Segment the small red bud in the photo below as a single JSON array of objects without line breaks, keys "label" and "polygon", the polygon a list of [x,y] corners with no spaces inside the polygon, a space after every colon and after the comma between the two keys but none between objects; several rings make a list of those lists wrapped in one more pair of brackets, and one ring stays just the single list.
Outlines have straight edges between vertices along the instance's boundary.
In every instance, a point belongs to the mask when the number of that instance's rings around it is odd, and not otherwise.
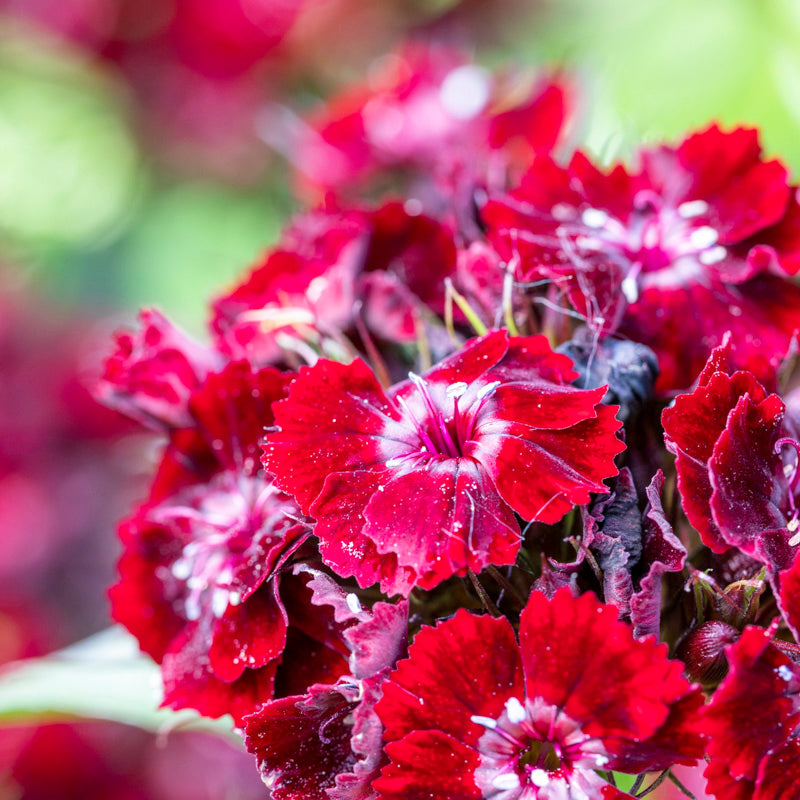
[{"label": "small red bud", "polygon": [[687,677],[707,687],[716,686],[728,672],[728,665],[724,650],[726,646],[739,639],[741,632],[731,625],[721,621],[709,621],[690,631],[678,646],[677,654],[685,663]]}]

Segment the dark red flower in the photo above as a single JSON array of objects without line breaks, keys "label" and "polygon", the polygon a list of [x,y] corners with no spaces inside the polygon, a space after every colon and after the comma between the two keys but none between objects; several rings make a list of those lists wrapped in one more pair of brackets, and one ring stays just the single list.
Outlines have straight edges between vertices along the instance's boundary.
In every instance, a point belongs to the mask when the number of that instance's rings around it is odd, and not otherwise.
[{"label": "dark red flower", "polygon": [[[231,712],[238,719],[272,695],[279,661],[287,644],[287,627],[294,623],[286,605],[289,596],[300,606],[309,602],[302,581],[290,576],[279,577],[286,561],[309,534],[294,500],[280,492],[261,468],[257,453],[263,426],[272,422],[271,403],[283,395],[287,378],[272,367],[253,372],[245,362],[236,362],[209,376],[188,402],[195,427],[174,432],[148,501],[120,526],[125,551],[119,563],[120,581],[111,591],[113,616],[136,635],[142,648],[161,664],[165,687],[165,704],[176,708],[190,706],[212,717]],[[335,675],[346,666],[339,655]],[[331,675],[322,665],[319,678]],[[298,632],[306,636],[301,623]]]},{"label": "dark red flower", "polygon": [[798,472],[797,459],[800,447],[784,424],[785,406],[777,394],[768,394],[752,373],[732,370],[730,338],[713,352],[701,374],[697,388],[691,393],[677,397],[673,406],[662,414],[667,448],[675,454],[679,488],[687,517],[709,547],[720,554],[732,546],[769,567],[772,571],[784,569],[794,560],[793,538],[799,523],[797,480]]},{"label": "dark red flower", "polygon": [[376,710],[385,727],[386,751],[391,761],[374,784],[380,800],[461,800],[537,798],[626,798],[630,796],[609,785],[597,770],[632,772],[663,769],[677,762],[691,763],[702,754],[703,742],[694,718],[703,698],[682,676],[682,664],[666,659],[666,645],[656,645],[653,640],[635,641],[628,626],[618,621],[615,606],[603,606],[590,594],[575,599],[568,589],[560,589],[551,600],[534,591],[521,617],[518,645],[511,625],[503,618],[477,617],[461,609],[454,618],[418,633],[405,660],[390,677]]},{"label": "dark red flower", "polygon": [[772,632],[752,627],[745,630],[738,642],[726,648],[730,670],[702,714],[703,725],[709,737],[708,750],[710,762],[705,774],[708,780],[708,790],[720,800],[785,800],[796,795],[800,779],[800,741],[797,736],[800,725],[800,668],[772,644]]},{"label": "dark red flower", "polygon": [[782,276],[797,271],[800,241],[794,221],[800,212],[794,190],[788,185],[786,169],[777,161],[764,160],[755,130],[741,128],[725,133],[714,125],[687,138],[676,147],[661,146],[640,151],[638,168],[629,172],[621,164],[604,174],[579,152],[564,169],[547,156],[538,157],[516,191],[489,204],[483,213],[490,227],[490,237],[504,257],[516,265],[518,278],[525,282],[547,277],[563,288],[573,305],[600,334],[617,331],[651,347],[659,357],[659,389],[665,393],[690,386],[709,353],[731,329],[738,344],[737,366],[746,367],[763,381],[778,364],[800,322],[800,290]]},{"label": "dark red flower", "polygon": [[534,84],[499,80],[456,49],[414,42],[386,58],[367,83],[349,88],[309,120],[311,128],[300,140],[296,162],[302,184],[318,193],[351,189],[377,174],[401,170],[413,177],[438,179],[453,189],[462,171],[480,183],[499,174],[504,180],[510,166],[527,162],[533,152],[552,149],[561,137],[568,111],[567,91],[560,82],[543,79]]},{"label": "dark red flower", "polygon": [[617,471],[612,459],[624,447],[616,437],[615,408],[598,404],[605,390],[581,391],[569,385],[574,377],[569,358],[553,353],[544,337],[510,338],[505,331],[494,331],[474,341],[421,377],[414,374],[385,393],[369,368],[359,359],[348,366],[325,360],[301,371],[291,386],[289,397],[274,407],[278,431],[267,436],[263,461],[279,487],[295,496],[303,511],[316,518],[322,556],[342,576],[354,575],[363,587],[379,581],[384,591],[407,594],[414,585],[430,589],[446,578],[492,564],[513,564],[521,541],[515,511],[528,520],[554,523],[576,504],[587,502],[591,492],[608,492],[602,481]]}]

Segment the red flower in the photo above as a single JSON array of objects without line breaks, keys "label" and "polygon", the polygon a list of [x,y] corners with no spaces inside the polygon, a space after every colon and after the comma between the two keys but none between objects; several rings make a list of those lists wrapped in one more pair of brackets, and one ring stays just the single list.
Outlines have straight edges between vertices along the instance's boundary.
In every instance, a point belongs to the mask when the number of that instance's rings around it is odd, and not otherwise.
[{"label": "red flower", "polygon": [[785,406],[777,394],[768,394],[751,372],[733,371],[730,338],[726,338],[723,345],[714,350],[700,376],[698,386],[692,393],[678,396],[673,406],[665,410],[662,417],[667,448],[675,454],[679,488],[687,517],[700,534],[704,543],[718,554],[735,547],[769,567],[772,571],[784,569],[794,561],[793,537],[800,523],[797,462],[800,446],[784,423]]},{"label": "red flower", "polygon": [[454,189],[457,174],[465,170],[471,178],[484,183],[491,171],[504,177],[509,165],[527,162],[533,152],[552,149],[560,138],[568,112],[567,92],[561,84],[543,79],[526,89],[507,80],[505,85],[454,48],[410,43],[386,59],[367,84],[351,87],[310,120],[310,129],[300,140],[297,161],[302,183],[320,193],[348,189],[377,174],[400,170],[425,179],[438,178]]},{"label": "red flower", "polygon": [[115,338],[116,349],[106,361],[103,375],[94,391],[99,400],[148,426],[159,429],[192,425],[192,418],[187,405],[191,393],[200,386],[208,372],[221,366],[222,360],[217,353],[195,341],[155,309],[145,309],[139,313],[140,330],[135,332],[119,331]]},{"label": "red flower", "polygon": [[269,253],[238,288],[215,301],[213,326],[220,349],[234,358],[247,358],[259,364],[280,362],[282,355],[278,333],[289,334],[301,338],[337,337],[342,331],[353,332],[358,314],[373,336],[391,342],[412,342],[417,340],[419,323],[427,308],[440,315],[444,312],[445,278],[456,271],[456,249],[450,229],[429,217],[410,213],[398,202],[389,202],[372,211],[327,212],[319,211],[299,217],[285,235],[279,247]]},{"label": "red flower", "polygon": [[617,608],[602,605],[590,594],[575,599],[567,589],[560,589],[551,600],[534,591],[520,620],[519,646],[508,620],[475,616],[461,609],[454,618],[417,633],[407,661],[401,661],[386,683],[377,711],[385,727],[386,751],[391,761],[374,784],[380,800],[461,800],[537,798],[630,797],[607,783],[597,770],[632,772],[663,769],[677,762],[691,763],[702,754],[703,744],[695,718],[703,697],[681,676],[682,664],[666,659],[666,645],[634,640],[629,627],[617,620]]},{"label": "red flower", "polygon": [[515,261],[520,281],[549,278],[564,288],[572,304],[599,333],[618,331],[652,348],[658,356],[661,373],[657,386],[664,392],[689,387],[710,351],[729,329],[740,344],[736,365],[752,370],[762,381],[773,371],[800,323],[800,290],[780,275],[798,271],[800,240],[796,232],[800,207],[787,181],[786,169],[777,161],[764,161],[755,130],[739,128],[725,134],[715,125],[676,146],[641,150],[639,167],[630,173],[620,164],[605,174],[578,152],[565,169],[546,156],[538,158],[518,189],[484,209],[492,240],[506,259]]},{"label": "red flower", "polygon": [[705,774],[708,781],[708,790],[721,800],[781,800],[796,796],[800,778],[800,740],[796,735],[800,720],[800,668],[772,644],[772,632],[752,627],[745,630],[738,642],[726,648],[730,670],[702,714],[703,725],[709,736],[708,752],[710,762]]},{"label": "red flower", "polygon": [[429,589],[448,577],[491,564],[513,563],[521,542],[514,510],[526,519],[554,523],[576,504],[588,502],[590,492],[608,492],[602,480],[617,472],[612,459],[624,447],[614,434],[619,426],[612,407],[599,405],[604,389],[582,392],[569,385],[574,376],[569,358],[553,353],[544,337],[510,338],[500,330],[473,341],[423,376],[414,376],[385,393],[368,367],[360,360],[348,365],[325,361],[301,370],[286,400],[274,405],[278,431],[268,435],[263,460],[281,488],[295,496],[302,509],[317,519],[316,531],[324,559],[343,576],[354,575],[363,587],[379,581],[384,591],[407,594],[414,585]]},{"label": "red flower", "polygon": [[[264,426],[272,421],[270,404],[284,393],[286,377],[270,367],[253,373],[247,363],[230,363],[221,373],[210,375],[188,402],[195,426],[174,432],[148,501],[119,528],[125,549],[119,565],[121,580],[111,591],[113,616],[136,635],[142,648],[161,664],[165,687],[165,704],[175,708],[190,706],[211,717],[230,712],[238,719],[272,695],[279,661],[287,645],[287,630],[294,622],[287,601],[302,608],[309,604],[302,581],[291,576],[279,577],[287,560],[309,533],[293,500],[279,491],[262,471],[257,457],[258,441]],[[347,666],[340,654],[331,660],[319,658],[314,680],[336,677]],[[319,643],[321,638],[301,623],[294,634]],[[318,620],[325,642],[325,619]]]}]

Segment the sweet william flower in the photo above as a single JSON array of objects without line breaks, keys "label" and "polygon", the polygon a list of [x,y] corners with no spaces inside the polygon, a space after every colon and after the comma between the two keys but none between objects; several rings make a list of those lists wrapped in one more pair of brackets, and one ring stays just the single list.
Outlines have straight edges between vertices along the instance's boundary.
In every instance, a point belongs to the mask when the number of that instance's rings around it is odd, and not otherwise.
[{"label": "sweet william flower", "polygon": [[800,524],[800,495],[797,457],[800,449],[791,425],[787,421],[785,404],[777,394],[769,394],[752,372],[735,369],[730,337],[726,337],[722,345],[713,351],[700,375],[697,386],[691,393],[680,395],[662,416],[667,449],[675,453],[678,486],[686,515],[707,546],[719,554],[735,548],[769,567],[771,578],[794,562],[797,529]]},{"label": "sweet william flower", "polygon": [[295,496],[302,510],[315,518],[322,558],[342,576],[354,576],[363,587],[379,581],[384,592],[406,594],[416,585],[428,590],[450,576],[514,561],[520,545],[520,530],[514,511],[525,519],[554,523],[575,505],[587,502],[591,492],[608,492],[602,480],[616,473],[614,458],[624,447],[617,437],[616,408],[599,404],[605,388],[582,392],[570,385],[575,376],[568,358],[553,352],[544,337],[509,337],[505,331],[494,331],[472,341],[424,375],[410,374],[409,379],[385,391],[362,360],[346,365],[326,360],[302,369],[290,387],[289,397],[273,406],[277,429],[266,437],[263,460],[280,488]]},{"label": "sweet william flower", "polygon": [[192,425],[192,416],[187,405],[192,392],[200,386],[209,372],[222,366],[223,361],[219,354],[194,340],[157,310],[152,308],[142,310],[139,315],[139,326],[135,331],[121,330],[115,334],[115,349],[105,362],[103,375],[94,389],[97,399],[151,428],[161,430]]},{"label": "sweet william flower", "polygon": [[492,75],[456,48],[411,41],[374,66],[366,83],[349,87],[308,119],[309,126],[295,143],[300,184],[313,194],[344,193],[377,177],[398,174],[419,180],[422,195],[430,194],[432,180],[450,200],[464,179],[471,186],[508,173],[528,161],[532,153],[552,150],[561,140],[572,110],[571,89],[560,78],[517,81]]},{"label": "sweet william flower", "polygon": [[533,592],[520,619],[519,645],[509,621],[458,611],[454,618],[418,632],[405,661],[401,661],[386,683],[376,710],[385,727],[386,752],[391,762],[373,784],[380,800],[482,800],[584,800],[591,797],[612,800],[631,797],[606,782],[600,771],[636,772],[663,769],[677,762],[691,763],[702,754],[703,744],[696,718],[703,696],[682,677],[682,664],[666,659],[667,645],[657,645],[653,639],[634,641],[630,627],[617,620],[617,607],[601,605],[590,593],[576,598],[564,587],[550,601],[541,592]]},{"label": "sweet william flower", "polygon": [[239,285],[213,303],[213,327],[218,348],[233,358],[246,358],[257,364],[278,363],[283,358],[279,334],[301,337],[338,336],[343,332],[357,340],[358,316],[372,337],[394,343],[416,342],[420,324],[428,309],[441,316],[445,308],[445,280],[456,271],[457,250],[451,229],[431,217],[407,211],[401,202],[387,202],[373,209],[318,210],[297,217],[276,248],[270,251]]},{"label": "sweet william flower", "polygon": [[[218,373],[211,373],[191,396],[187,406],[195,424],[173,432],[148,499],[119,527],[124,549],[119,563],[120,581],[111,589],[112,615],[138,638],[141,648],[161,664],[165,705],[174,708],[193,707],[209,717],[230,713],[238,720],[277,691],[295,691],[309,685],[301,680],[334,680],[348,667],[332,621],[316,608],[311,619],[310,600],[302,578],[288,574],[288,561],[308,537],[308,529],[293,499],[280,491],[265,474],[258,459],[258,441],[265,422],[272,422],[270,404],[284,393],[287,377],[271,367],[254,370],[245,362],[233,362]],[[312,662],[301,670],[293,660],[299,651]],[[283,675],[279,663],[292,665],[291,674]]]},{"label": "sweet william flower", "polygon": [[800,268],[800,238],[797,234],[800,206],[782,163],[763,157],[756,129],[739,128],[725,132],[714,124],[676,145],[645,148],[638,153],[638,165],[631,169],[619,164],[604,173],[579,151],[564,168],[546,154],[537,158],[517,189],[492,201],[484,210],[490,238],[506,260],[516,264],[520,281],[551,279],[564,290],[575,309],[602,335],[616,331],[651,348],[657,354],[660,371],[657,388],[665,394],[690,387],[712,348],[720,344],[725,331],[732,330],[738,343],[737,366],[752,370],[760,380],[766,380],[778,364],[800,322],[800,290],[785,277]]}]

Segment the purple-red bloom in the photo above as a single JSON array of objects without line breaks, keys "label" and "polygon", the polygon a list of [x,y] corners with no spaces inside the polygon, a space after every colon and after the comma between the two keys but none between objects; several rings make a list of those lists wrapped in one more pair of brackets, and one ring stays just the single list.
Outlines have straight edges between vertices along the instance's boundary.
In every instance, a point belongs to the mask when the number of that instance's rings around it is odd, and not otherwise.
[{"label": "purple-red bloom", "polygon": [[98,399],[149,427],[162,429],[192,425],[192,418],[188,406],[190,396],[211,370],[221,367],[223,362],[218,354],[193,339],[174,325],[156,309],[144,309],[139,314],[140,328],[134,332],[123,330],[115,335],[115,350],[105,362],[104,373],[94,390]]},{"label": "purple-red bloom", "polygon": [[519,645],[507,619],[473,615],[463,610],[435,628],[422,628],[409,649],[409,660],[401,661],[386,683],[377,711],[385,727],[386,751],[391,761],[374,785],[380,800],[482,800],[575,800],[586,797],[615,799],[631,797],[607,783],[599,771],[636,772],[663,769],[677,762],[690,763],[702,755],[703,741],[695,718],[703,696],[682,677],[682,664],[667,659],[667,648],[651,640],[635,641],[628,626],[617,620],[617,607],[601,605],[590,593],[575,599],[568,589],[560,589],[551,600],[534,591],[520,619]]},{"label": "purple-red bloom", "polygon": [[794,537],[800,523],[798,480],[798,458],[800,446],[785,423],[785,405],[778,395],[768,393],[751,372],[734,370],[730,339],[726,338],[724,344],[714,350],[700,376],[698,386],[692,393],[678,396],[673,406],[665,410],[662,417],[667,448],[676,455],[678,486],[687,518],[700,534],[703,542],[720,554],[733,547],[770,567],[772,571],[785,569],[795,560]]},{"label": "purple-red bloom", "polygon": [[323,559],[341,575],[355,577],[363,587],[379,581],[384,592],[406,594],[416,585],[429,589],[448,577],[493,564],[512,564],[520,547],[520,530],[514,511],[526,519],[554,523],[576,504],[587,503],[592,492],[608,492],[602,481],[616,473],[614,458],[624,447],[616,436],[615,408],[599,404],[605,388],[585,392],[570,386],[575,376],[568,358],[553,352],[544,337],[509,337],[505,331],[495,331],[475,340],[422,376],[411,373],[409,379],[385,391],[362,360],[346,365],[324,360],[299,372],[286,399],[273,406],[278,430],[267,437],[263,460],[279,488],[294,495],[302,510],[314,517]]},{"label": "purple-red bloom", "polygon": [[604,174],[580,152],[563,168],[547,155],[537,158],[517,189],[489,204],[484,211],[492,240],[503,256],[517,267],[517,277],[524,282],[548,278],[564,290],[575,309],[601,334],[617,331],[654,349],[660,362],[659,390],[668,392],[689,387],[714,346],[731,329],[738,344],[737,365],[753,371],[759,379],[766,381],[786,351],[792,335],[800,326],[800,290],[783,276],[796,273],[800,264],[800,237],[797,233],[800,208],[781,162],[763,159],[756,130],[740,128],[726,133],[714,125],[675,145],[640,150],[638,166],[630,172],[620,164]]}]

